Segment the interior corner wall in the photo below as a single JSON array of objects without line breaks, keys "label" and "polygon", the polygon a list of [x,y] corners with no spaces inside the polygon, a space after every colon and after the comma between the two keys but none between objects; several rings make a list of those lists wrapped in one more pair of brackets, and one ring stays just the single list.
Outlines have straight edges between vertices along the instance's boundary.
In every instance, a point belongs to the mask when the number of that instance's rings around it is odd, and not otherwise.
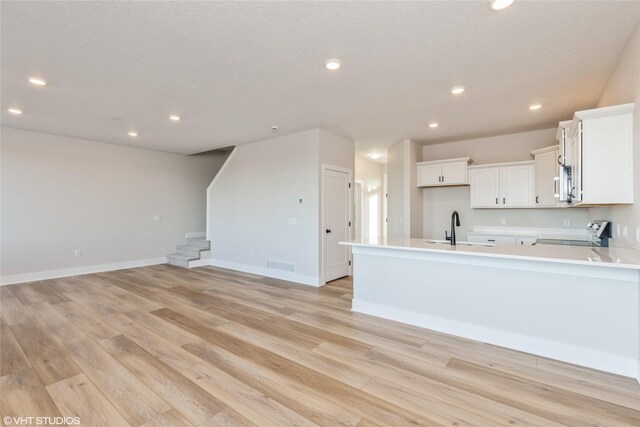
[{"label": "interior corner wall", "polygon": [[[466,234],[472,230],[474,226],[501,226],[503,218],[507,227],[563,228],[565,218],[570,222],[570,228],[583,228],[588,220],[588,208],[514,209],[470,209],[470,186],[455,186],[453,187],[437,187],[421,189],[423,197],[423,237],[433,239],[444,239],[445,230],[449,230],[451,213],[455,210],[459,212],[461,224],[457,234],[466,238]],[[558,144],[555,138],[556,128],[540,130],[483,138],[423,146],[423,161],[440,160],[470,156],[474,165],[529,160],[533,159],[530,152],[536,149]]]},{"label": "interior corner wall", "polygon": [[[613,234],[614,240],[639,248],[640,243],[636,238],[636,233],[640,233],[640,22],[626,44],[626,45],[610,79],[598,102],[596,107],[603,107],[613,105],[635,102],[633,143],[634,153],[634,205],[589,208],[589,219],[610,219],[614,225]],[[618,234],[617,225],[627,226],[627,238],[622,233]],[[621,232],[625,229],[621,227]]]},{"label": "interior corner wall", "polygon": [[[205,230],[206,187],[223,164],[228,154],[187,156],[103,143],[81,139],[2,127],[0,148],[1,160],[1,270],[3,283],[46,278],[92,271],[108,266],[163,261],[168,253],[175,252],[176,245],[183,243],[187,232],[200,232]],[[81,251],[81,256],[73,256],[76,249]],[[160,221],[154,221],[155,214],[160,216]]]},{"label": "interior corner wall", "polygon": [[319,250],[320,150],[318,129],[272,138],[236,147],[232,156],[210,190],[208,232],[211,238],[212,262],[223,267],[264,274],[267,260],[281,261],[295,264],[295,272],[285,272],[291,280],[318,285],[320,280]]},{"label": "interior corner wall", "polygon": [[422,161],[422,146],[408,139],[405,142],[405,174],[407,181],[406,187],[409,191],[407,198],[409,204],[406,209],[410,216],[406,220],[409,225],[409,229],[405,231],[405,234],[412,238],[419,238],[423,237],[423,196],[421,188],[417,187],[417,163]]}]

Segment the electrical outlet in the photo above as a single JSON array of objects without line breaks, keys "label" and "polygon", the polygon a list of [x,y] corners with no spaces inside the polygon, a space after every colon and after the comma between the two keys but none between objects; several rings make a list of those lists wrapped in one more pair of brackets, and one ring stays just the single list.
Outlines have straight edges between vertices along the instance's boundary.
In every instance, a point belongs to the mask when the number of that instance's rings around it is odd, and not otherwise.
[{"label": "electrical outlet", "polygon": [[297,224],[297,218],[293,217],[289,217],[288,219],[287,217],[287,223],[291,225],[293,225]]},{"label": "electrical outlet", "polygon": [[74,257],[80,257],[81,255],[81,250],[79,249],[75,249],[74,252]]},{"label": "electrical outlet", "polygon": [[501,218],[501,225],[506,225],[507,223],[507,219],[505,218]]},{"label": "electrical outlet", "polygon": [[569,227],[570,225],[570,219],[565,219],[563,220],[563,224],[565,227]]},{"label": "electrical outlet", "polygon": [[156,222],[157,222],[161,220],[161,216],[159,215],[154,215],[153,217],[153,221]]},{"label": "electrical outlet", "polygon": [[623,237],[626,239],[628,239],[628,227],[625,223],[623,226]]}]

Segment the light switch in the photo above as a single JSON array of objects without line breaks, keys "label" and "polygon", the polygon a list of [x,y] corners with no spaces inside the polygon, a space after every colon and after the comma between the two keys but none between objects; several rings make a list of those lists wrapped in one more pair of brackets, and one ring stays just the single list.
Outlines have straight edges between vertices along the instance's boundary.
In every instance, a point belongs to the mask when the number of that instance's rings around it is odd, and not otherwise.
[{"label": "light switch", "polygon": [[75,249],[74,252],[74,257],[80,257],[81,255],[81,250],[79,249]]},{"label": "light switch", "polygon": [[161,216],[159,215],[154,215],[153,217],[153,221],[156,222],[157,222],[161,220]]}]

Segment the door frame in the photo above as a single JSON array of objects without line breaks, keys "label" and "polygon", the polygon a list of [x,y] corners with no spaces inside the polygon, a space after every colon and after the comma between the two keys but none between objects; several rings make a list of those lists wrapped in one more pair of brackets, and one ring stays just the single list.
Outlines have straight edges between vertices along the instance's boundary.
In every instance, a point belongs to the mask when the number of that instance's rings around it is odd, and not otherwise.
[{"label": "door frame", "polygon": [[[347,174],[349,183],[348,194],[348,220],[353,225],[354,200],[353,195],[354,188],[353,173],[352,169],[342,167],[330,164],[321,163],[321,172],[320,211],[320,226],[319,230],[320,242],[320,256],[321,284],[326,284],[325,245],[325,214],[324,209],[325,187],[325,172],[330,170]],[[349,259],[350,263],[349,270],[349,277],[353,274],[352,250],[349,246]],[[353,239],[353,226],[348,226],[348,240]]]}]

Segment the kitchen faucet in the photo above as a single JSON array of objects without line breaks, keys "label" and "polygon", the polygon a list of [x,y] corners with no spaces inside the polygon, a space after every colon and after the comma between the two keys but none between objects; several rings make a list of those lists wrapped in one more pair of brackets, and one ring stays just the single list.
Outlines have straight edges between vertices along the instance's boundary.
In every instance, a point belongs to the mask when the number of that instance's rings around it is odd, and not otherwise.
[{"label": "kitchen faucet", "polygon": [[[459,215],[457,211],[454,211],[451,216],[451,236],[448,236],[446,230],[445,233],[445,239],[451,242],[451,245],[456,245],[456,236],[455,227],[460,225]],[[454,224],[454,220],[455,218],[455,222]]]}]

